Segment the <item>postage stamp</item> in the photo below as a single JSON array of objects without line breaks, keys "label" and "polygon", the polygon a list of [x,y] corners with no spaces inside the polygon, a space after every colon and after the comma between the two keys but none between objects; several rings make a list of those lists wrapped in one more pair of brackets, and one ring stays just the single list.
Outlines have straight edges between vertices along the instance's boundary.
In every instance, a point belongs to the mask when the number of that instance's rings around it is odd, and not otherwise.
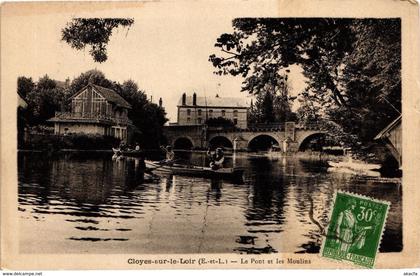
[{"label": "postage stamp", "polygon": [[373,268],[383,232],[385,226],[390,203],[372,198],[356,194],[340,191],[336,191],[326,235],[324,239],[320,253],[322,257],[352,263],[356,265],[368,268]]}]

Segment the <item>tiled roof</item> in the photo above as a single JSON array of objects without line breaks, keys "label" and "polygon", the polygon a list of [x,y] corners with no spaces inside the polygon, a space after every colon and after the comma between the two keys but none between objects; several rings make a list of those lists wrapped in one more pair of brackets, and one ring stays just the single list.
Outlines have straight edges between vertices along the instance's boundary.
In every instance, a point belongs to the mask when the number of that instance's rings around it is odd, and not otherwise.
[{"label": "tiled roof", "polygon": [[131,105],[123,98],[116,92],[114,90],[103,87],[98,85],[92,84],[90,83],[85,87],[71,97],[72,98],[76,96],[83,91],[89,86],[91,86],[94,90],[100,94],[108,101],[114,103],[119,106],[131,109]]},{"label": "tiled roof", "polygon": [[118,105],[123,107],[131,109],[131,105],[123,98],[117,93],[114,90],[110,89],[100,86],[93,84],[91,84],[105,99]]},{"label": "tiled roof", "polygon": [[374,139],[375,140],[377,140],[383,137],[390,131],[399,124],[401,124],[402,115],[400,115],[393,121],[388,125],[379,133],[377,135]]},{"label": "tiled roof", "polygon": [[[226,97],[207,97],[197,96],[196,105],[196,106],[209,107],[230,107],[245,108],[250,106],[247,103],[246,98]],[[186,106],[193,106],[193,96],[186,96]],[[182,95],[180,99],[178,102],[178,106],[182,106]]]}]

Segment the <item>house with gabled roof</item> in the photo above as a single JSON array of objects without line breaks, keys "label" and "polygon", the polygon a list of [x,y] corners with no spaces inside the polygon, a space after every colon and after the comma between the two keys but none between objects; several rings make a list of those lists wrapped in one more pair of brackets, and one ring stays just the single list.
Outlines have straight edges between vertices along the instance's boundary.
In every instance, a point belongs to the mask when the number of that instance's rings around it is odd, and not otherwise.
[{"label": "house with gabled roof", "polygon": [[129,130],[132,124],[128,117],[128,111],[132,106],[114,90],[90,83],[70,97],[71,103],[71,112],[56,112],[55,116],[47,121],[54,123],[54,133],[58,135],[66,135],[74,133],[95,134],[107,136],[112,136],[127,142],[129,136]]}]

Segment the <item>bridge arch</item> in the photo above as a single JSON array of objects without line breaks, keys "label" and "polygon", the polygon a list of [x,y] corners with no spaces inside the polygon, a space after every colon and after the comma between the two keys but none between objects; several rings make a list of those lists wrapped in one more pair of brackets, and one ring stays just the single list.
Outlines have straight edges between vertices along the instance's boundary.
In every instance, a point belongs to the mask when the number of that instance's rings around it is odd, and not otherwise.
[{"label": "bridge arch", "polygon": [[326,137],[326,133],[324,132],[311,132],[302,137],[301,138],[299,142],[298,140],[298,151],[304,151],[310,149],[310,150],[319,151],[321,150]]},{"label": "bridge arch", "polygon": [[263,134],[258,134],[249,139],[248,145],[247,148],[253,151],[263,150],[267,150],[271,148],[271,146],[276,145],[280,145],[280,144],[278,140],[275,136],[265,133],[261,133]]},{"label": "bridge arch", "polygon": [[175,138],[173,144],[173,148],[176,149],[190,150],[194,148],[193,138],[192,140],[189,136],[185,136],[181,137],[177,137],[176,140]]},{"label": "bridge arch", "polygon": [[228,137],[219,135],[220,136],[216,136],[212,137],[209,141],[209,144],[211,148],[221,147],[228,148],[233,148],[233,144],[231,140]]}]

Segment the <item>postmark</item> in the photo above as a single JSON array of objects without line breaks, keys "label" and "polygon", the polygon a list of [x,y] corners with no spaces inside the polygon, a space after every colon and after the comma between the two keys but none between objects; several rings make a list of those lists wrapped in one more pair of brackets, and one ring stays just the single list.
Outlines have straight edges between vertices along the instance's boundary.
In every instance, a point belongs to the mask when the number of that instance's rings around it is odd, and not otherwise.
[{"label": "postmark", "polygon": [[320,253],[321,257],[332,259],[338,261],[348,262],[360,266],[368,268],[373,268],[385,226],[390,204],[389,202],[376,199],[356,194],[340,191],[336,191],[330,216],[330,220],[325,238],[324,238]]}]

